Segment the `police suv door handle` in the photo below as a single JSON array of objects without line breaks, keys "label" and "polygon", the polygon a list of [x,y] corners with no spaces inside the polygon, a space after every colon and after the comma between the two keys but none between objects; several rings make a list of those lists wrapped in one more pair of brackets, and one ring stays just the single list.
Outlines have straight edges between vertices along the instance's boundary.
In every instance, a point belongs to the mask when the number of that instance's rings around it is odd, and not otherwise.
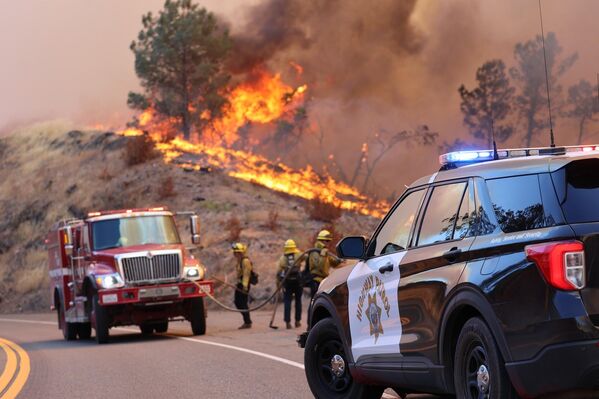
[{"label": "police suv door handle", "polygon": [[458,247],[453,247],[448,251],[443,254],[444,258],[451,263],[453,263],[457,261],[459,256],[462,252],[461,249],[457,248]]},{"label": "police suv door handle", "polygon": [[382,274],[393,271],[394,266],[393,263],[387,263],[387,264],[379,268],[379,272]]}]

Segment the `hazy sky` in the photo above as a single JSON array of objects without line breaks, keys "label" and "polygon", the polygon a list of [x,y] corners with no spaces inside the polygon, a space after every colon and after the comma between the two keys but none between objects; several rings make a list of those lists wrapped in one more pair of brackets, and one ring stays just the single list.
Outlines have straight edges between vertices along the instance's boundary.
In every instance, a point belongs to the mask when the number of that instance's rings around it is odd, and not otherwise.
[{"label": "hazy sky", "polygon": [[[142,13],[161,8],[163,0],[34,0],[20,1],[0,0],[0,129],[35,120],[65,118],[81,123],[120,124],[129,117],[126,101],[127,91],[136,88],[137,82],[133,69],[133,57],[128,47],[140,29]],[[501,57],[511,64],[513,47],[516,42],[530,39],[539,33],[537,0],[418,0],[412,19],[414,24],[423,34],[426,44],[424,50],[405,66],[405,73],[414,72],[415,79],[406,79],[403,120],[409,125],[425,122],[442,131],[463,131],[458,105],[457,87],[463,82],[471,85],[476,68],[487,59]],[[566,52],[578,51],[580,58],[566,78],[572,81],[585,78],[594,82],[598,70],[599,0],[544,0],[545,29],[556,33]],[[233,27],[242,21],[243,11],[249,1],[210,0],[198,2],[229,19]],[[427,68],[428,74],[416,73],[423,68]]]}]

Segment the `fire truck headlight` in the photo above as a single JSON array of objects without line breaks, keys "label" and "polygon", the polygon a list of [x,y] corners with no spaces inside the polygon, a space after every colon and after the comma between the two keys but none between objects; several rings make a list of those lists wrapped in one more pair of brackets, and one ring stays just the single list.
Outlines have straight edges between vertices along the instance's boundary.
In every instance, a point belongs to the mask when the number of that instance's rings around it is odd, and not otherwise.
[{"label": "fire truck headlight", "polygon": [[184,272],[184,276],[186,279],[194,281],[203,279],[205,275],[205,268],[201,265],[199,266],[191,266],[185,267]]},{"label": "fire truck headlight", "polygon": [[97,276],[96,279],[97,284],[102,288],[107,289],[115,288],[119,288],[124,286],[124,282],[121,277],[118,273],[112,273],[114,274],[109,274]]}]

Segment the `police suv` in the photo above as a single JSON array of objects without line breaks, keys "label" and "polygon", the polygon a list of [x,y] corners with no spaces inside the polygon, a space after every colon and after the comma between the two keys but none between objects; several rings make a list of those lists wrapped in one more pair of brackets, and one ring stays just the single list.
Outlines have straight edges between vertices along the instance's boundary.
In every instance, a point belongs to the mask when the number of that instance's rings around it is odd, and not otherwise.
[{"label": "police suv", "polygon": [[312,393],[319,398],[379,398],[387,386],[401,393],[414,392],[454,394],[459,398],[496,398],[535,397],[546,393],[599,387],[599,146],[459,152],[441,155],[442,169],[437,173],[417,180],[404,193],[370,237],[345,237],[336,247],[340,257],[357,260],[356,264],[338,269],[323,281],[311,305],[308,331],[298,339],[305,352],[305,370]]}]

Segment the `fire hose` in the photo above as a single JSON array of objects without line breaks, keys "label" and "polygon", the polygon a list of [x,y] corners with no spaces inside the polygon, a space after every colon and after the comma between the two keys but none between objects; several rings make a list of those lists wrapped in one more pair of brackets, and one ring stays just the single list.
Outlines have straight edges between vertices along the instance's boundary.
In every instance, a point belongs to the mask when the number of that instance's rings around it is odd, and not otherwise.
[{"label": "fire hose", "polygon": [[[210,293],[205,294],[218,305],[224,309],[228,311],[243,313],[251,312],[258,310],[262,308],[272,301],[272,300],[280,291],[283,287],[284,283],[293,269],[300,264],[300,262],[304,260],[306,255],[315,250],[313,248],[302,253],[301,254],[288,269],[281,280],[278,282],[276,290],[263,302],[260,304],[251,308],[245,309],[239,309],[231,307],[223,303],[217,299]],[[245,293],[245,292],[236,287],[234,288]],[[199,288],[199,283],[195,283]],[[228,283],[225,284],[229,285]]]}]

